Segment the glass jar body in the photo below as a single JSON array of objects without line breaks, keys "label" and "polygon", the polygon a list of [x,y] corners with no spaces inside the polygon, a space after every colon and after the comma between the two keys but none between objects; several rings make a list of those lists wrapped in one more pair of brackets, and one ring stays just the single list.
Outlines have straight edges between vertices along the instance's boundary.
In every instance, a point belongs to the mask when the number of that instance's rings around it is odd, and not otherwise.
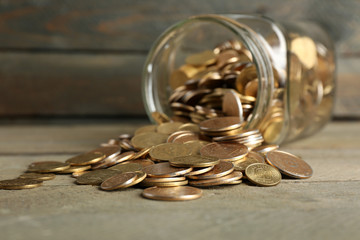
[{"label": "glass jar body", "polygon": [[[196,114],[196,110],[206,111],[205,118],[221,115],[224,106],[219,104],[219,99],[223,100],[221,94],[230,89],[238,94],[242,100],[242,114],[245,119],[244,129],[251,129],[256,128],[261,131],[266,142],[279,144],[313,134],[320,129],[330,119],[334,102],[335,82],[335,67],[334,50],[331,40],[321,28],[311,22],[277,23],[263,16],[243,15],[208,15],[192,17],[176,24],[163,33],[155,43],[150,52],[144,67],[142,88],[144,101],[147,112],[150,117],[152,112],[161,112],[181,120],[200,121]],[[210,59],[203,56],[210,53],[215,56],[215,60],[197,66],[196,59]],[[174,102],[178,102],[180,107],[191,106],[195,114],[188,111],[180,111],[175,107]],[[242,53],[235,57],[226,58],[224,63],[224,56],[235,50]]]}]

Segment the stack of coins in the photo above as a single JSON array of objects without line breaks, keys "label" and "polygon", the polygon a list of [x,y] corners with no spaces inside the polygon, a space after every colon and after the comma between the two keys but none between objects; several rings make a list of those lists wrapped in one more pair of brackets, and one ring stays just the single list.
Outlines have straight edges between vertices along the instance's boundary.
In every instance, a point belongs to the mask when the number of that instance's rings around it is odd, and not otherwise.
[{"label": "stack of coins", "polygon": [[[279,151],[277,145],[262,145],[252,148],[241,142],[246,140],[253,141],[261,134],[258,130],[246,131],[239,129],[238,123],[233,124],[232,117],[223,117],[204,121],[199,124],[175,122],[170,120],[165,116],[161,116],[157,125],[149,125],[138,128],[133,135],[121,134],[117,139],[112,139],[93,150],[70,158],[63,162],[52,161],[36,162],[30,164],[26,172],[15,179],[0,181],[0,189],[26,189],[38,187],[45,181],[54,179],[56,174],[69,174],[76,179],[75,183],[81,185],[95,185],[105,191],[115,191],[134,186],[145,188],[142,194],[144,198],[172,201],[189,200],[201,198],[203,191],[198,188],[241,184],[243,182],[263,186],[276,186],[281,180],[281,174],[294,178],[309,178],[312,174],[311,167],[298,157],[285,152]],[[176,141],[180,137],[181,142]]]}]

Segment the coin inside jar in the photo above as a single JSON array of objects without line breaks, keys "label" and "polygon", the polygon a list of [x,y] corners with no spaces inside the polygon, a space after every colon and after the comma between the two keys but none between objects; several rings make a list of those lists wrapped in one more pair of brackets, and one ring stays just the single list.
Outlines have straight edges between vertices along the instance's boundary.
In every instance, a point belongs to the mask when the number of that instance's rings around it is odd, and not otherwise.
[{"label": "coin inside jar", "polygon": [[234,142],[213,142],[215,143],[210,143],[201,148],[200,152],[202,156],[209,156],[218,158],[221,160],[235,161],[244,158],[248,153],[248,148],[244,145],[240,143]]},{"label": "coin inside jar", "polygon": [[311,177],[313,173],[312,169],[309,164],[308,165],[305,161],[298,157],[292,154],[285,152],[276,150],[274,151],[268,152],[266,155],[266,161],[271,165],[277,168],[282,173],[290,177],[297,178],[301,178],[303,179]]},{"label": "coin inside jar", "polygon": [[143,171],[150,177],[172,177],[184,175],[190,172],[191,172],[192,168],[190,167],[175,167],[171,166],[168,162],[163,162],[165,163],[161,163],[148,166],[143,168]]},{"label": "coin inside jar", "polygon": [[200,198],[202,195],[202,190],[193,187],[185,186],[180,186],[178,187],[169,187],[165,188],[157,187],[153,187],[145,189],[142,194],[143,197],[156,200],[173,201],[177,201],[192,200]]}]

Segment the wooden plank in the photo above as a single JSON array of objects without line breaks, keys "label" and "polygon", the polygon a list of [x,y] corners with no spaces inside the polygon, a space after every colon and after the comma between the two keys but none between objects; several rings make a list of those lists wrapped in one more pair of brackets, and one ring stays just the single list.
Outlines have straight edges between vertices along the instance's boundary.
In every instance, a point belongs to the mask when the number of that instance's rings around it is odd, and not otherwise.
[{"label": "wooden plank", "polygon": [[231,0],[220,3],[216,0],[204,0],[194,1],[190,0],[178,1],[174,0],[164,1],[159,0],[151,1],[134,0],[130,1],[119,1],[111,0],[107,1],[85,0],[72,1],[68,0],[50,0],[34,1],[26,0],[8,1],[2,0],[0,11],[0,48],[28,49],[32,48],[45,49],[124,50],[147,51],[154,40],[168,27],[178,21],[193,15],[215,13],[260,13],[281,20],[301,19],[308,18],[320,23],[325,26],[337,42],[339,52],[346,54],[360,53],[360,44],[358,40],[360,35],[360,29],[355,27],[359,25],[360,21],[357,16],[360,11],[360,3],[355,0],[340,2],[336,0],[324,0],[318,1],[306,0],[300,1],[290,0],[285,3],[281,0],[268,1],[264,0],[257,1]]},{"label": "wooden plank", "polygon": [[[1,53],[0,58],[0,116],[16,116],[71,115],[75,116],[88,115],[116,116],[125,115],[145,115],[141,92],[141,73],[146,56],[142,54],[79,54],[57,53],[39,53],[35,54],[25,53]],[[360,84],[358,80],[360,76],[360,58],[339,58],[338,65],[337,97],[334,114],[337,117],[360,117],[360,95],[358,91]]]}]

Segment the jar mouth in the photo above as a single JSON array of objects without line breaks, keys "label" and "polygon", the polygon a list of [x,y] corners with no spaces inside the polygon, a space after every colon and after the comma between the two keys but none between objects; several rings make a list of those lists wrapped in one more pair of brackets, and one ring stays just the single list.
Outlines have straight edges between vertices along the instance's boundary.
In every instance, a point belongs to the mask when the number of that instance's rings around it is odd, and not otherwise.
[{"label": "jar mouth", "polygon": [[[174,52],[179,52],[179,48],[182,47],[181,51],[188,49],[189,52],[202,50],[208,48],[214,48],[219,42],[219,34],[224,40],[235,39],[241,42],[250,52],[256,69],[259,82],[258,87],[258,97],[256,101],[251,115],[245,128],[256,128],[262,119],[266,114],[270,100],[272,96],[274,79],[271,62],[266,51],[262,45],[261,40],[257,38],[257,33],[247,26],[236,21],[225,15],[199,15],[187,19],[177,23],[164,32],[157,40],[154,44],[149,54],[144,67],[142,87],[145,106],[149,117],[153,111],[158,111],[167,113],[162,103],[168,96],[168,94],[160,91],[157,84],[163,84],[158,81],[166,81],[170,74],[163,71],[170,71],[178,66],[179,62],[183,62],[184,56],[180,57],[180,59],[176,59]],[[194,37],[194,41],[187,45],[175,46],[189,37]],[[209,32],[207,26],[216,28]],[[212,39],[217,39],[215,43]],[[202,30],[199,31],[201,25]],[[162,78],[166,80],[158,80]]]}]

